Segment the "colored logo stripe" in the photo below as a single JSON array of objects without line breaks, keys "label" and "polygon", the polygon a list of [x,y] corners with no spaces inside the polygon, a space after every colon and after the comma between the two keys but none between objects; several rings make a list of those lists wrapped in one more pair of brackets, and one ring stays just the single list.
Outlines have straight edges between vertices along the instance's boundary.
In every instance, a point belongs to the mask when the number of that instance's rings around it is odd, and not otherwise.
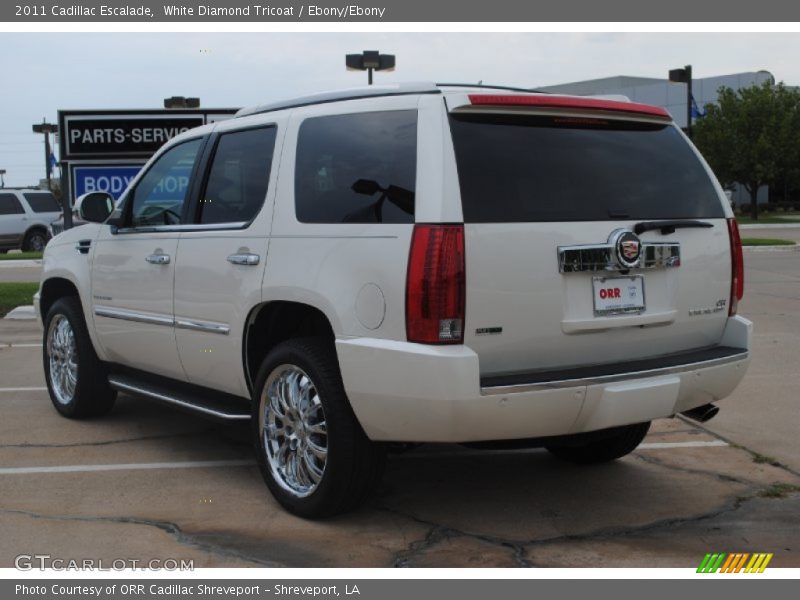
[{"label": "colored logo stripe", "polygon": [[773,556],[773,553],[734,553],[730,554],[720,553],[707,553],[704,557],[697,569],[696,573],[738,573],[743,571],[745,573],[763,573]]}]

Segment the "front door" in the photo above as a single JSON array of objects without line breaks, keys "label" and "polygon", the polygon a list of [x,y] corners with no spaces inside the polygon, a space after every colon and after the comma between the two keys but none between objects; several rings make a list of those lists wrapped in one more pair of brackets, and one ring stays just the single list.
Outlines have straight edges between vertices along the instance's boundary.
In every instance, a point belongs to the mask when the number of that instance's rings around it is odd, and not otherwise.
[{"label": "front door", "polygon": [[114,232],[110,227],[103,229],[96,242],[92,272],[92,303],[98,341],[103,346],[108,360],[168,377],[185,379],[175,341],[173,299],[175,264],[181,225],[185,220],[186,200],[189,194],[193,171],[203,143],[202,138],[196,138],[171,147],[156,160],[128,193],[124,209],[124,225]]}]

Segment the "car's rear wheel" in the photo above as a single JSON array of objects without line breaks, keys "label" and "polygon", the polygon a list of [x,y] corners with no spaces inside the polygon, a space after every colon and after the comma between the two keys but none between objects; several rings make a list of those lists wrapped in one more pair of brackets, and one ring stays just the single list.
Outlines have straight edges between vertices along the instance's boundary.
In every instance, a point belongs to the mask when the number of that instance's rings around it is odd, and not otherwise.
[{"label": "car's rear wheel", "polygon": [[39,252],[44,250],[48,240],[47,232],[35,228],[27,233],[23,241],[22,250],[28,252],[32,251]]},{"label": "car's rear wheel", "polygon": [[290,512],[306,518],[326,517],[353,509],[364,500],[380,478],[385,460],[384,448],[368,439],[353,414],[345,393],[332,343],[322,338],[302,338],[281,343],[270,352],[260,368],[255,387],[253,424],[256,450],[260,469],[268,487],[279,503]]},{"label": "car's rear wheel", "polygon": [[73,296],[68,296],[54,302],[45,319],[43,347],[43,364],[47,386],[52,403],[58,412],[64,416],[77,419],[103,415],[112,409],[117,394],[108,384],[106,370],[94,351],[84,320],[79,300]]},{"label": "car's rear wheel", "polygon": [[598,439],[579,445],[573,445],[566,443],[553,446],[546,446],[547,450],[555,456],[561,459],[580,464],[594,464],[608,462],[622,457],[632,452],[644,439],[650,427],[650,422],[635,424],[614,428],[608,431],[608,435],[604,435]]}]

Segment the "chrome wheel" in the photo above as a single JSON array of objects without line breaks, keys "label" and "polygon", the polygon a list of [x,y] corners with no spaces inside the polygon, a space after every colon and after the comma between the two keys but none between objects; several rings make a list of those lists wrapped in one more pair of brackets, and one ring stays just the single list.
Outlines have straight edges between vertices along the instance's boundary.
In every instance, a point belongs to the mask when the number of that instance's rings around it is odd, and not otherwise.
[{"label": "chrome wheel", "polygon": [[29,246],[32,251],[39,252],[43,251],[47,243],[47,239],[44,235],[36,233],[32,235],[30,239]]},{"label": "chrome wheel", "polygon": [[78,375],[78,367],[75,334],[67,318],[63,314],[58,314],[51,319],[47,336],[47,349],[50,381],[52,390],[58,402],[66,405],[74,399]]},{"label": "chrome wheel", "polygon": [[282,487],[297,497],[306,497],[313,493],[324,475],[328,452],[328,440],[326,418],[316,386],[307,374],[296,365],[284,364],[275,368],[266,380],[260,401],[259,423],[264,451],[274,480]]}]

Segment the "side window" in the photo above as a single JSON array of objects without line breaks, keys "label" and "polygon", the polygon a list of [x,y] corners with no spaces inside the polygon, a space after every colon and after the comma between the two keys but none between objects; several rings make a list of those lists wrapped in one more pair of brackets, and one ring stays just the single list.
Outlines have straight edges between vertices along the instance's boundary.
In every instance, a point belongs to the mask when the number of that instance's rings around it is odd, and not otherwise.
[{"label": "side window", "polygon": [[199,222],[208,224],[221,223],[248,222],[254,218],[264,203],[268,186],[276,136],[276,127],[265,127],[221,134],[217,144],[205,188],[200,197]]},{"label": "side window", "polygon": [[295,183],[296,215],[299,221],[307,223],[413,223],[416,173],[417,110],[404,110],[351,114],[309,118],[301,124],[298,136]]},{"label": "side window", "polygon": [[197,139],[182,143],[170,149],[154,163],[132,191],[131,200],[130,226],[137,227],[163,225],[174,225],[182,223],[183,206],[188,192],[191,172],[203,140]]},{"label": "side window", "polygon": [[2,193],[0,196],[0,215],[24,214],[24,210],[20,202],[14,194],[6,193]]},{"label": "side window", "polygon": [[37,213],[56,212],[61,211],[61,207],[51,193],[46,192],[42,193],[37,192],[35,193],[25,193],[23,194],[28,203],[33,211]]}]

